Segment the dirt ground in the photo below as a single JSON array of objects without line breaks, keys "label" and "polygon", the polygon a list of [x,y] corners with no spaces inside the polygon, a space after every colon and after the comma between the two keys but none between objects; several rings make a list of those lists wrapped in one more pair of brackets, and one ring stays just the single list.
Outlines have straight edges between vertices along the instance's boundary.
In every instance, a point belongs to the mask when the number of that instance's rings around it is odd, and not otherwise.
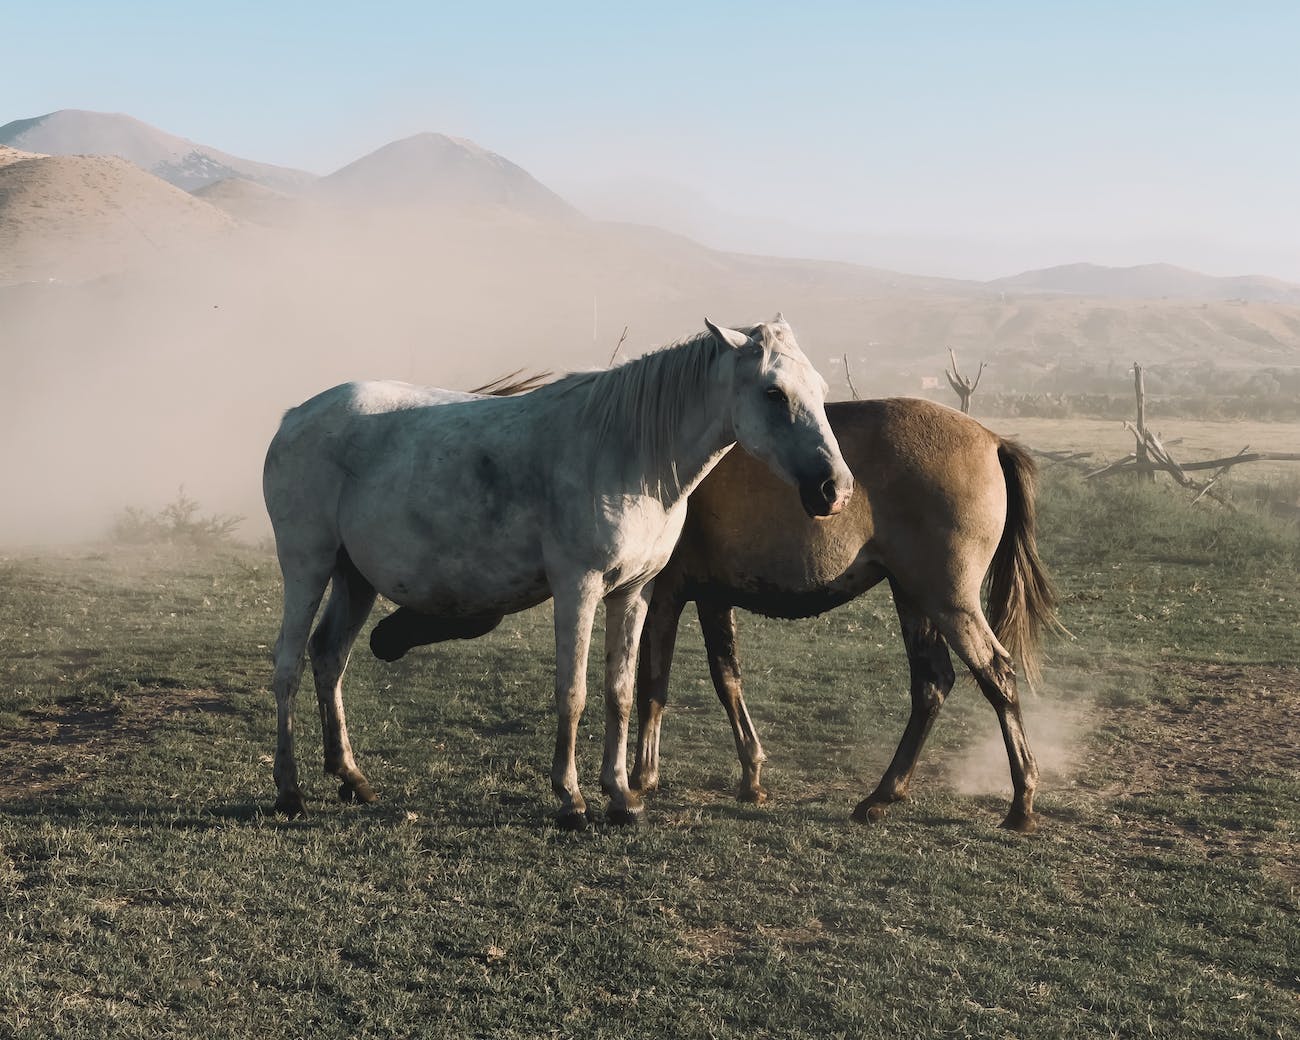
[{"label": "dirt ground", "polygon": [[215,691],[172,689],[158,689],[132,700],[128,711],[119,704],[89,706],[76,697],[64,697],[48,708],[23,713],[28,724],[18,732],[0,733],[0,802],[35,798],[70,788],[85,776],[92,774],[105,759],[148,744],[154,723],[163,718],[189,712],[228,713],[234,709]]}]

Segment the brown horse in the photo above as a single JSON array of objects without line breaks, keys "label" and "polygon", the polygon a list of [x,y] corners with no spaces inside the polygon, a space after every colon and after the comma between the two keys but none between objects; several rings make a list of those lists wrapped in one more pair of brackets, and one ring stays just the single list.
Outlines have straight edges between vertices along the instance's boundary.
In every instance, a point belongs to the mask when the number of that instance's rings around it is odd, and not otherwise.
[{"label": "brown horse", "polygon": [[[856,807],[851,817],[860,822],[881,818],[889,804],[905,797],[922,745],[955,679],[948,647],[957,653],[997,712],[1008,754],[1015,797],[1003,826],[1026,833],[1038,826],[1032,806],[1038,771],[1025,735],[1011,657],[1016,653],[1031,681],[1037,672],[1038,639],[1045,626],[1055,624],[1053,592],[1037,555],[1035,533],[1034,463],[1023,449],[954,410],[922,400],[891,399],[827,405],[828,418],[857,483],[851,502],[838,517],[810,521],[778,479],[738,448],[730,453],[691,495],[686,525],[672,559],[657,579],[641,645],[638,679],[639,732],[632,786],[646,792],[658,784],[661,725],[679,616],[687,602],[696,602],[713,681],[731,723],[742,771],[738,798],[758,803],[767,799],[759,778],[764,755],[744,702],[740,678],[734,606],[777,618],[807,618],[842,605],[887,579],[892,590],[911,671],[911,714],[896,754],[876,789]],[[989,620],[981,608],[980,591],[988,575]]]}]

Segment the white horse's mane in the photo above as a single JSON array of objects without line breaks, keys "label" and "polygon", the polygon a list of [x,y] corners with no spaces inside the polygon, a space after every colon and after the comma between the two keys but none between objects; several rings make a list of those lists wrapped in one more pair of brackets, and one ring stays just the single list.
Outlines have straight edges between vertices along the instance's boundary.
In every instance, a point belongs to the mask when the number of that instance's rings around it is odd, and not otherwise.
[{"label": "white horse's mane", "polygon": [[[610,369],[573,373],[550,385],[558,393],[586,392],[580,416],[601,445],[620,449],[628,463],[645,475],[644,489],[655,494],[680,492],[681,488],[675,466],[673,438],[687,412],[706,394],[711,368],[727,349],[707,330],[675,342]],[[754,337],[769,353],[769,336]],[[742,330],[753,336],[757,329],[748,326]]]}]

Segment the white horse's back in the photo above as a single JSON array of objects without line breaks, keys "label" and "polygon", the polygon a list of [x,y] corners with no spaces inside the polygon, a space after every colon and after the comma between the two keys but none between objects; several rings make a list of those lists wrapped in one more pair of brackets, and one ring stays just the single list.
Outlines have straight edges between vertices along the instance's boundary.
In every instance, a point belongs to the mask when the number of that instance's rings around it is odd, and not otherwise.
[{"label": "white horse's back", "polygon": [[390,600],[431,615],[468,616],[510,613],[538,603],[549,596],[542,567],[538,501],[520,494],[538,468],[538,409],[522,398],[496,398],[394,382],[347,383],[322,393],[287,414],[268,452],[263,492],[282,553],[286,542],[333,543],[343,549],[366,580]]}]

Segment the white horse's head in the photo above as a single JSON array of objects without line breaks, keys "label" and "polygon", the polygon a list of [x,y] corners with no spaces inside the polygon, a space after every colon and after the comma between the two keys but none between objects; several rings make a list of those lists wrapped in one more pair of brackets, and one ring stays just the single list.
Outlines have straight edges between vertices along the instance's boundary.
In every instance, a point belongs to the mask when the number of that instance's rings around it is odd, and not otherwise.
[{"label": "white horse's head", "polygon": [[779,313],[774,320],[743,331],[720,327],[705,319],[708,329],[721,344],[728,348],[734,363],[731,420],[737,443],[787,482],[797,486],[804,509],[812,518],[838,514],[850,498],[854,481],[825,415],[826,383],[799,348],[790,327]]}]

